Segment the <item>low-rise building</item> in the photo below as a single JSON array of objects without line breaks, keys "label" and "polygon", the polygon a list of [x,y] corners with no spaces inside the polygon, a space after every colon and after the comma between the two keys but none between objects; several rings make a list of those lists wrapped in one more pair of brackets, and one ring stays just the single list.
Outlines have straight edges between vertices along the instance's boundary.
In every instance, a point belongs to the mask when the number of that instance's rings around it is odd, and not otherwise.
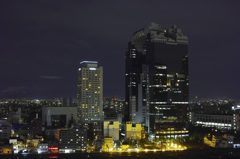
[{"label": "low-rise building", "polygon": [[13,144],[5,144],[1,145],[0,143],[0,154],[5,154],[5,155],[9,154],[13,154]]},{"label": "low-rise building", "polygon": [[140,140],[142,138],[142,134],[144,130],[144,127],[140,124],[133,124],[131,123],[133,122],[129,121],[127,123],[126,121],[126,126],[125,131],[126,131],[125,135],[125,139],[129,139],[130,138],[134,140]]},{"label": "low-rise building", "polygon": [[18,138],[10,138],[9,140],[9,144],[12,144],[13,145],[13,149],[14,153],[17,153],[22,150],[25,149],[25,144],[22,142],[24,141]]},{"label": "low-rise building", "polygon": [[191,120],[193,125],[205,127],[213,127],[219,130],[224,130],[222,131],[231,130],[235,130],[239,131],[240,129],[240,118],[239,114],[223,114],[225,115],[219,114],[196,114],[192,113],[192,120]]},{"label": "low-rise building", "polygon": [[112,137],[114,141],[120,140],[119,139],[119,125],[120,125],[119,121],[104,121],[104,137]]},{"label": "low-rise building", "polygon": [[86,150],[87,142],[87,132],[85,128],[72,128],[74,129],[64,130],[60,130],[59,133],[59,152],[66,153],[71,153],[77,151],[84,151]]},{"label": "low-rise building", "polygon": [[104,138],[104,142],[102,146],[102,151],[105,152],[109,152],[113,151],[113,145],[114,141],[113,143],[113,138]]},{"label": "low-rise building", "polygon": [[234,137],[231,135],[225,134],[221,136],[217,136],[209,134],[208,135],[204,137],[204,144],[205,144],[211,147],[216,148],[233,148],[234,142]]},{"label": "low-rise building", "polygon": [[189,132],[186,128],[182,127],[176,127],[178,126],[174,127],[168,126],[166,127],[162,127],[161,130],[155,132],[156,136],[156,138],[159,138],[160,136],[164,136],[168,138],[172,138],[176,139],[178,136],[179,138],[189,136]]},{"label": "low-rise building", "polygon": [[27,139],[26,141],[26,145],[27,145],[29,149],[33,150],[37,150],[38,148],[38,143],[43,139],[39,138],[36,138],[32,139]]},{"label": "low-rise building", "polygon": [[73,120],[77,120],[77,107],[43,107],[42,110],[42,124],[48,127],[50,126],[56,128],[61,128],[68,127],[70,122]]},{"label": "low-rise building", "polygon": [[211,135],[209,134],[203,138],[205,139],[203,140],[205,145],[207,145],[211,147],[215,147],[216,145],[216,139],[214,135]]},{"label": "low-rise building", "polygon": [[37,150],[39,154],[46,153],[48,153],[48,143],[39,143],[38,145],[38,149]]}]

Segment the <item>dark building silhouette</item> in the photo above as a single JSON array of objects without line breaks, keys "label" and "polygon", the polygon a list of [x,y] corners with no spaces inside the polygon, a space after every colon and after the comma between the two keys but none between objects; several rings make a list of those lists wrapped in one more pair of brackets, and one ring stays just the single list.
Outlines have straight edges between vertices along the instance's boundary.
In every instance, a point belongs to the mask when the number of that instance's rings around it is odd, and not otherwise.
[{"label": "dark building silhouette", "polygon": [[175,25],[166,29],[157,24],[153,23],[151,25],[134,33],[133,34],[127,48],[125,57],[126,61],[125,72],[126,103],[125,112],[125,120],[135,123],[142,123],[149,127],[149,132],[154,132],[162,128],[170,127],[173,128],[179,127],[181,128],[185,127],[187,119],[188,98],[189,94],[188,85],[188,38]]}]

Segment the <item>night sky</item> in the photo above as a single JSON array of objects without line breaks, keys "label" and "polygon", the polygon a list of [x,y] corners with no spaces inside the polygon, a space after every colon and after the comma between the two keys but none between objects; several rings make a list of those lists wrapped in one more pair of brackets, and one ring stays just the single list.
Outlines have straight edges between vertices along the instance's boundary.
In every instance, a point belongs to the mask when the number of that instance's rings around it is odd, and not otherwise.
[{"label": "night sky", "polygon": [[124,84],[125,65],[124,60],[125,49],[132,33],[142,28],[147,26],[152,22],[156,22],[166,28],[176,24],[189,39],[189,62],[190,84],[190,97],[199,96],[197,97],[211,98],[224,97],[240,99],[240,62],[240,22],[239,18],[240,14],[240,0],[200,0],[196,1],[188,0],[154,0],[64,0],[1,0],[0,7],[0,98],[20,98],[24,97],[35,98],[46,98],[65,97],[69,96],[76,97],[77,71],[80,61],[87,60],[91,60],[98,61],[104,70],[104,97],[112,97],[124,98],[125,95]]}]

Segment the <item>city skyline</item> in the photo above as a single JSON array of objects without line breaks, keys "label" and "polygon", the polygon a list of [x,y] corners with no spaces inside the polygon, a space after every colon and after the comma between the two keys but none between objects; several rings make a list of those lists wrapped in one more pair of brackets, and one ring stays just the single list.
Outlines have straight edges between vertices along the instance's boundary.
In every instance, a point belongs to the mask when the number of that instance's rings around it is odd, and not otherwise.
[{"label": "city skyline", "polygon": [[239,56],[238,37],[240,24],[237,17],[239,11],[237,7],[239,3],[238,1],[209,1],[194,2],[188,1],[182,2],[174,1],[170,2],[164,1],[160,2],[152,1],[150,2],[138,1],[127,2],[127,1],[116,2],[106,1],[107,3],[95,1],[90,2],[64,1],[37,1],[31,2],[7,1],[1,2],[1,26],[0,30],[1,66],[1,75],[0,98],[20,98],[24,97],[37,98],[51,98],[65,96],[71,96],[76,97],[77,71],[79,62],[85,60],[98,61],[100,65],[104,67],[104,96],[112,96],[120,98],[124,98],[125,94],[124,85],[124,56],[127,43],[132,32],[147,26],[153,21],[165,27],[169,27],[175,24],[184,31],[189,38],[189,47],[190,61],[189,65],[190,81],[190,98],[195,96],[204,97],[226,97],[239,99],[238,89],[240,87],[238,83],[239,79],[238,68],[240,67],[238,62]]}]

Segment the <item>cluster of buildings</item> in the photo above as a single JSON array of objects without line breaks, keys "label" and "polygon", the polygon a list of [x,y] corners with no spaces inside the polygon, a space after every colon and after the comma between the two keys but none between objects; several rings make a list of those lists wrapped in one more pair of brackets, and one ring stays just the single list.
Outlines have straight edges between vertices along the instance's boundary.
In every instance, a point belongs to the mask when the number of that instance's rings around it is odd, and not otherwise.
[{"label": "cluster of buildings", "polygon": [[[158,24],[152,23],[151,25],[136,32],[132,35],[127,47],[125,57],[125,102],[123,122],[131,121],[134,124],[140,124],[148,128],[147,133],[155,133],[164,129],[170,128],[186,130],[187,116],[187,111],[189,103],[189,88],[188,65],[188,37],[182,33],[181,29],[177,28],[175,25],[170,28],[163,28]],[[93,121],[100,121],[102,117],[100,105],[102,94],[102,67],[98,67],[96,61],[82,61],[79,70],[78,96],[79,102],[78,111],[79,121],[87,123],[91,123]],[[122,110],[122,108],[116,108],[116,110]],[[115,107],[113,103],[110,107]],[[105,103],[104,107],[109,106]]]},{"label": "cluster of buildings", "polygon": [[[126,150],[132,148],[131,145],[137,145],[145,139],[153,140],[155,138],[162,138],[174,140],[180,138],[189,136],[188,124],[192,124],[196,126],[209,127],[213,127],[219,130],[232,130],[239,131],[240,128],[239,123],[240,120],[238,110],[240,106],[235,106],[231,105],[231,109],[227,106],[223,108],[224,102],[216,105],[196,102],[190,108],[189,99],[188,47],[188,37],[175,25],[169,28],[164,28],[158,24],[152,23],[148,26],[133,33],[127,46],[125,54],[125,100],[114,98],[103,98],[103,67],[99,66],[97,61],[82,61],[78,70],[77,93],[77,99],[68,98],[56,99],[53,101],[39,101],[39,100],[17,103],[16,101],[12,103],[2,102],[1,114],[7,114],[6,116],[1,115],[0,126],[0,139],[7,140],[4,147],[0,147],[0,152],[4,153],[32,151],[37,153],[58,152],[66,153],[95,150],[108,151]],[[17,110],[15,105],[24,105],[17,108]]]},{"label": "cluster of buildings", "polygon": [[[135,140],[139,140],[147,134],[154,134],[157,136],[166,136],[175,137],[188,135],[187,124],[187,111],[189,103],[188,74],[188,40],[187,36],[183,34],[181,30],[174,25],[170,28],[163,28],[158,24],[153,23],[147,27],[133,33],[127,47],[125,55],[125,105],[122,101],[111,99],[106,99],[102,104],[103,76],[103,68],[98,66],[97,61],[81,61],[78,73],[78,92],[77,96],[78,102],[78,119],[80,125],[90,127],[88,126],[97,122],[99,126],[103,122],[104,132],[104,138],[108,136],[112,138],[105,141],[114,141],[119,140],[119,131],[124,131],[123,135],[126,139],[131,138]],[[103,109],[107,110],[111,108],[117,112],[115,119],[109,115],[110,110],[103,113]],[[142,132],[140,134],[134,131]],[[113,135],[108,135],[114,132]],[[175,131],[168,131],[169,129]],[[133,132],[132,134],[128,132]]]},{"label": "cluster of buildings", "polygon": [[200,101],[194,102],[190,105],[189,120],[192,124],[196,126],[209,127],[215,128],[216,130],[225,131],[225,132],[230,131],[239,131],[240,129],[240,114],[239,116],[240,110],[240,104],[239,106],[236,102],[229,100],[209,100],[202,102]]},{"label": "cluster of buildings", "polygon": [[196,127],[201,127],[212,131],[207,135],[205,136],[203,142],[207,145],[211,147],[220,148],[240,148],[240,142],[239,137],[237,137],[238,132],[239,134],[240,128],[240,106],[237,101],[231,100],[214,100],[210,99],[212,100],[198,100],[194,101],[190,104],[189,111],[189,123]]}]

